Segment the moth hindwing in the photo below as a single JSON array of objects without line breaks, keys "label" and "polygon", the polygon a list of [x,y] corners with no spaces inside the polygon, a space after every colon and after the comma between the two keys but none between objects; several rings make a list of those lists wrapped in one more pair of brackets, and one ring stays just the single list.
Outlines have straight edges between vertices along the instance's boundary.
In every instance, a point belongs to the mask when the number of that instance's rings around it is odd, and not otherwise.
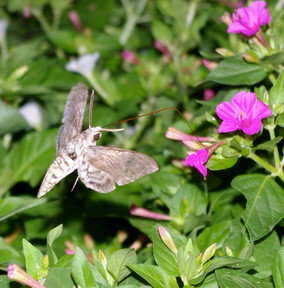
[{"label": "moth hindwing", "polygon": [[[115,182],[120,186],[134,181],[143,176],[156,172],[159,169],[157,163],[150,157],[144,154],[129,150],[102,146],[97,146],[96,142],[100,139],[102,131],[111,131],[111,129],[106,129],[99,127],[91,127],[91,123],[89,123],[89,129],[82,131],[83,122],[88,96],[88,90],[85,84],[81,83],[72,88],[68,96],[66,103],[62,120],[63,125],[59,129],[56,145],[56,158],[50,166],[46,173],[39,190],[37,197],[40,198],[48,192],[63,178],[77,169],[78,171],[78,176],[85,185],[87,187],[101,193],[108,193],[116,188]],[[93,97],[91,97],[90,106],[89,122],[91,122],[92,105]]]}]

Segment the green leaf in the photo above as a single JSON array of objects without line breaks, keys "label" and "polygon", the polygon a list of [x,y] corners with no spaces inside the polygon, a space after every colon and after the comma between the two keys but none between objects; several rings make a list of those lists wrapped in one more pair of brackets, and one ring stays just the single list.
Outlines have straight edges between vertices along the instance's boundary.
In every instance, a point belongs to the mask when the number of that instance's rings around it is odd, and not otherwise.
[{"label": "green leaf", "polygon": [[255,64],[251,64],[244,61],[242,57],[238,56],[234,57],[229,57],[219,63],[219,64],[215,69],[211,71],[209,75],[207,76],[206,81],[211,81],[222,84],[231,85],[252,85],[257,83],[261,81],[265,78],[267,74],[262,66]]},{"label": "green leaf", "polygon": [[216,158],[210,158],[206,164],[206,167],[211,170],[216,171],[220,170],[227,169],[233,166],[237,163],[238,159],[239,158],[227,158],[227,159],[222,157],[222,159],[219,159],[215,157]]},{"label": "green leaf", "polygon": [[187,198],[190,211],[198,216],[206,213],[207,203],[208,203],[207,194],[196,185],[187,183],[178,189],[178,190],[172,199],[172,205],[174,210],[179,214],[180,214],[180,212],[181,206],[184,200]]},{"label": "green leaf", "polygon": [[276,288],[280,288],[284,287],[284,247],[281,247],[278,251],[275,258],[272,266],[272,270],[273,280]]},{"label": "green leaf", "polygon": [[275,256],[277,252],[280,248],[281,246],[278,235],[277,235],[276,231],[272,231],[268,236],[264,238],[260,241],[257,241],[254,246],[253,258],[254,258],[256,263],[258,264],[255,268],[255,269],[259,274],[256,276],[259,278],[263,278],[270,277],[272,274],[272,266]]},{"label": "green leaf", "polygon": [[232,186],[241,192],[247,198],[247,203],[245,211],[243,212],[242,217],[249,232],[251,241],[257,240],[269,233],[280,220],[284,218],[284,190],[272,179],[268,176],[257,174],[253,175],[242,175],[235,178],[232,182]]},{"label": "green leaf", "polygon": [[201,251],[205,251],[208,247],[217,242],[219,246],[220,245],[221,245],[228,236],[230,228],[231,221],[227,220],[226,220],[211,226],[206,227],[200,234],[198,237],[198,242],[197,240],[198,247]]},{"label": "green leaf", "polygon": [[24,118],[21,114],[19,114],[17,110],[7,105],[2,101],[0,101],[0,135],[2,135],[6,133],[13,133],[19,131],[24,128],[28,127],[28,125]]},{"label": "green leaf", "polygon": [[47,242],[51,247],[53,243],[62,233],[63,225],[63,224],[61,224],[51,230],[48,234],[47,237]]},{"label": "green leaf", "polygon": [[19,213],[29,209],[43,204],[47,202],[47,199],[37,199],[27,196],[19,196],[15,197],[11,196],[12,197],[5,197],[4,199],[0,200],[0,222]]},{"label": "green leaf", "polygon": [[130,272],[127,266],[129,264],[136,264],[137,259],[136,252],[132,249],[121,249],[119,250],[114,252],[109,259],[107,264],[107,268],[113,277],[117,282],[119,282],[128,275],[130,274]]},{"label": "green leaf", "polygon": [[280,142],[283,138],[284,137],[279,136],[274,139],[269,141],[267,141],[258,145],[251,150],[254,152],[257,150],[266,150],[270,152],[273,152],[276,144]]},{"label": "green leaf", "polygon": [[[0,261],[0,266],[7,268],[7,263],[9,263],[12,259],[13,261],[13,263],[22,265],[24,264],[23,257],[23,256],[20,250],[18,249],[16,249],[10,244],[5,241],[4,238],[0,237],[0,256],[1,254]],[[2,287],[1,284],[0,287]]]},{"label": "green leaf", "polygon": [[273,288],[273,287],[272,283],[266,282],[261,279],[255,277],[251,275],[243,273],[241,271],[229,269],[221,269],[223,270],[218,270],[215,272],[217,279],[218,285],[222,288],[226,288],[230,287],[237,288]]},{"label": "green leaf", "polygon": [[162,288],[169,287],[170,276],[160,267],[153,265],[139,264],[135,264],[137,265],[129,265],[129,267],[148,282],[150,283],[152,287],[157,288]]},{"label": "green leaf", "polygon": [[40,132],[28,133],[21,141],[7,156],[4,160],[0,168],[0,196],[19,181],[25,181],[29,182],[31,186],[37,185],[51,161],[55,154],[55,146],[57,131],[57,129],[51,130]]},{"label": "green leaf", "polygon": [[49,232],[47,236],[47,253],[49,260],[50,266],[54,266],[57,261],[58,260],[56,255],[52,248],[52,245],[55,240],[61,235],[63,226],[61,223],[60,225],[56,227]]},{"label": "green leaf", "polygon": [[44,283],[44,286],[48,287],[67,288],[71,288],[75,287],[75,284],[71,276],[71,270],[67,268],[60,268],[50,267],[48,270],[48,274]]},{"label": "green leaf", "polygon": [[274,108],[277,104],[284,103],[284,73],[282,69],[281,71],[276,82],[270,90],[269,95],[269,101],[270,105]]},{"label": "green leaf", "polygon": [[196,285],[200,283],[205,278],[207,274],[211,272],[219,269],[223,267],[229,267],[233,269],[242,269],[242,271],[247,271],[254,268],[256,264],[250,261],[242,259],[231,257],[225,256],[221,256],[223,257],[215,257],[211,262],[206,271],[201,275],[196,278],[189,280],[189,284],[194,285]]},{"label": "green leaf", "polygon": [[10,288],[11,286],[11,280],[7,277],[9,276],[4,275],[0,275],[0,287],[3,288]]},{"label": "green leaf", "polygon": [[29,242],[26,240],[24,238],[22,242],[25,257],[26,265],[26,269],[27,273],[37,280],[38,280],[38,269],[41,267],[43,258],[44,258],[43,254],[35,247]]},{"label": "green leaf", "polygon": [[[179,276],[179,272],[174,253],[163,243],[159,234],[158,230],[159,224],[156,224],[153,228],[153,251],[155,260],[159,266],[161,266],[169,275],[174,276]],[[184,246],[184,243],[173,233],[167,228],[166,230],[170,233],[177,248]]]},{"label": "green leaf", "polygon": [[76,247],[75,255],[73,261],[71,269],[71,273],[78,287],[80,285],[81,288],[86,288],[97,287],[93,273],[92,265],[88,260],[86,256],[82,250],[78,247]]}]

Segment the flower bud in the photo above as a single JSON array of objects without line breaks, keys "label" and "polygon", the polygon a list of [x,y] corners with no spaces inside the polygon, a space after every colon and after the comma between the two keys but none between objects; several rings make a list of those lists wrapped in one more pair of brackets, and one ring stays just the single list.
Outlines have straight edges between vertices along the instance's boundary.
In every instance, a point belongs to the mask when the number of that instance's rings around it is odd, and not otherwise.
[{"label": "flower bud", "polygon": [[204,264],[212,257],[213,257],[216,251],[217,243],[214,243],[214,244],[207,248],[204,253],[202,257],[202,264]]},{"label": "flower bud", "polygon": [[231,249],[227,246],[225,248],[225,252],[227,256],[234,257],[234,254]]},{"label": "flower bud", "polygon": [[259,63],[260,61],[258,55],[253,51],[249,51],[245,53],[241,56],[244,58],[246,62],[251,63]]},{"label": "flower bud", "polygon": [[169,249],[170,249],[176,256],[178,251],[176,246],[169,232],[166,230],[161,226],[159,226],[158,229],[159,234],[163,242],[168,248]]}]

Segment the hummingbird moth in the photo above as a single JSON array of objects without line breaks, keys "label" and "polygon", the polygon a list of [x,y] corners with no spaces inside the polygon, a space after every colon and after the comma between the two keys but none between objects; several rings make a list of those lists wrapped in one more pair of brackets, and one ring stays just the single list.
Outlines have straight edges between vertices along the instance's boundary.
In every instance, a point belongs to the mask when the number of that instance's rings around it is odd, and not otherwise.
[{"label": "hummingbird moth", "polygon": [[50,166],[46,173],[36,197],[40,198],[48,192],[62,179],[77,169],[78,171],[78,176],[73,187],[73,189],[79,178],[84,183],[86,187],[94,190],[100,193],[107,193],[113,191],[116,187],[115,183],[121,186],[137,180],[141,177],[155,172],[159,169],[157,163],[150,157],[144,154],[129,150],[102,146],[97,146],[96,143],[100,138],[103,131],[120,131],[123,129],[108,129],[100,127],[91,127],[93,96],[93,92],[90,100],[89,123],[89,128],[83,131],[82,130],[84,115],[88,97],[88,90],[85,84],[81,83],[72,88],[68,96],[62,121],[63,125],[60,127],[56,144],[56,158]]}]

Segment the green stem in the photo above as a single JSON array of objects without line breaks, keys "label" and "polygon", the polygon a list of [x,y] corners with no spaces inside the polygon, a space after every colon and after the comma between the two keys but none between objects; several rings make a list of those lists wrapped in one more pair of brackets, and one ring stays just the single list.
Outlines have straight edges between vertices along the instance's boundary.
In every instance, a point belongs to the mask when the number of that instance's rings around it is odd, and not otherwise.
[{"label": "green stem", "polygon": [[46,34],[50,34],[49,33],[51,30],[51,28],[49,24],[46,19],[42,13],[43,12],[39,9],[32,9],[32,11],[31,11],[33,15],[37,18]]},{"label": "green stem", "polygon": [[122,0],[122,4],[124,5],[126,11],[127,17],[127,21],[120,37],[120,44],[124,46],[127,42],[137,22],[138,22],[141,15],[148,1],[149,0],[142,0],[138,1],[138,5],[135,1],[132,5],[130,2],[125,0]]},{"label": "green stem", "polygon": [[247,157],[253,160],[257,163],[262,167],[264,168],[273,174],[277,174],[278,171],[279,170],[264,160],[260,157],[256,155],[257,154],[251,152]]}]

